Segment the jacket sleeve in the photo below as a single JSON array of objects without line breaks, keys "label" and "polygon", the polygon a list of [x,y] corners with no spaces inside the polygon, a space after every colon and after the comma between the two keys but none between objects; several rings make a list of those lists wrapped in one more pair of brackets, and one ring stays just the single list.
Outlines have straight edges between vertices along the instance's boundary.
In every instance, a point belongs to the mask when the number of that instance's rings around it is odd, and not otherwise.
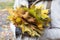
[{"label": "jacket sleeve", "polygon": [[51,20],[52,24],[52,27],[56,27],[60,28],[60,1],[59,0],[55,0],[52,2],[51,9],[51,16],[52,22]]},{"label": "jacket sleeve", "polygon": [[45,32],[44,37],[52,39],[60,39],[60,7],[59,9],[60,5],[60,0],[54,0],[52,1],[51,10],[51,17],[52,21],[51,19],[52,26],[50,27],[56,27],[51,29],[46,29]]}]

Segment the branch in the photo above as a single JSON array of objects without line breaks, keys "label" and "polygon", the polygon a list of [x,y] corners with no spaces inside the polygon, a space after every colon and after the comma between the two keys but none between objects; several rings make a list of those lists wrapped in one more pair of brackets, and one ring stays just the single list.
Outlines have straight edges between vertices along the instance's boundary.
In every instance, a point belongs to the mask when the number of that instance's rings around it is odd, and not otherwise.
[{"label": "branch", "polygon": [[33,3],[31,6],[35,5],[38,1],[39,1],[41,0],[37,0],[34,2]]}]

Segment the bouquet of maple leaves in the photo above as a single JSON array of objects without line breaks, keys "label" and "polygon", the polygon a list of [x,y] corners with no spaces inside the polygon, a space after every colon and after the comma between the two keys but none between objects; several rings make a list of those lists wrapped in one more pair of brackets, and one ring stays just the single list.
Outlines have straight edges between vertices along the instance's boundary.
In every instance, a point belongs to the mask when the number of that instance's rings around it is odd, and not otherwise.
[{"label": "bouquet of maple leaves", "polygon": [[21,28],[23,36],[26,32],[29,36],[33,37],[37,36],[40,37],[43,33],[45,28],[49,26],[50,18],[48,15],[49,11],[49,9],[44,9],[44,5],[37,6],[37,8],[35,5],[31,5],[33,6],[30,6],[30,8],[24,7],[26,6],[17,7],[16,10],[15,10],[11,8],[8,10],[10,15],[8,17],[9,20],[17,27]]}]

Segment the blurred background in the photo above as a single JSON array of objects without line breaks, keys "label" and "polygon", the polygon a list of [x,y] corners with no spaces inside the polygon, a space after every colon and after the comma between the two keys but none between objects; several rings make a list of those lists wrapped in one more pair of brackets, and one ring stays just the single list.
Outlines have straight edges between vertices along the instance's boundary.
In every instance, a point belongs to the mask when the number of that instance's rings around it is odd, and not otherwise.
[{"label": "blurred background", "polygon": [[0,11],[2,9],[9,8],[9,7],[13,8],[14,0],[0,0]]}]

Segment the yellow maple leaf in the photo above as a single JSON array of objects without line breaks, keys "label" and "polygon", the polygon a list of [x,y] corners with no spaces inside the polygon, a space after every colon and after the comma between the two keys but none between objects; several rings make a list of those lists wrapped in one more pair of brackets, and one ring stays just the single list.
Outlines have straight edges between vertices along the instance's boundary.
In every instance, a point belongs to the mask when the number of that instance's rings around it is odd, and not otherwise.
[{"label": "yellow maple leaf", "polygon": [[41,14],[41,18],[45,19],[48,18],[49,18],[49,16],[45,14]]},{"label": "yellow maple leaf", "polygon": [[39,6],[34,7],[37,9],[43,9],[44,7],[44,5],[42,4]]},{"label": "yellow maple leaf", "polygon": [[46,10],[41,10],[41,14],[48,14],[49,13],[49,9],[44,9]]},{"label": "yellow maple leaf", "polygon": [[16,20],[17,23],[21,22],[21,18],[18,17]]}]

